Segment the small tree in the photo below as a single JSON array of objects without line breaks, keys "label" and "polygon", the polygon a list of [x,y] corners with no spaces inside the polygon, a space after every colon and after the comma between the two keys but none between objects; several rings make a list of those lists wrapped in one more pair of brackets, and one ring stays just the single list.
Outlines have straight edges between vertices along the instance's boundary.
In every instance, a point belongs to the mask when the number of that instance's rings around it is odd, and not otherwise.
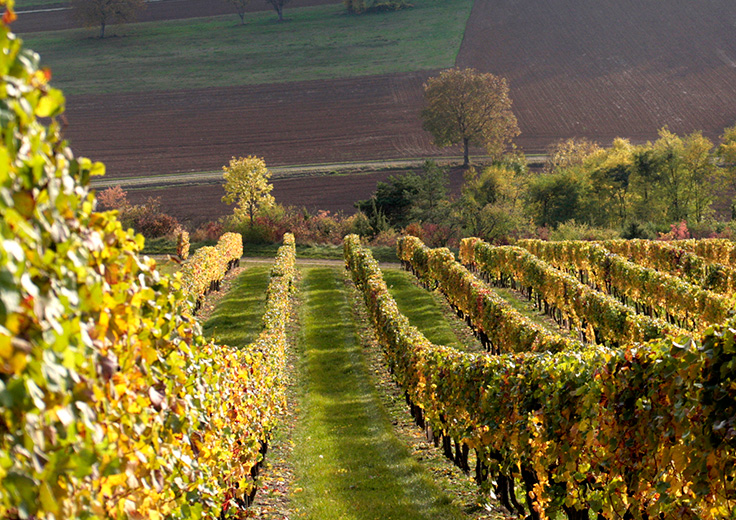
[{"label": "small tree", "polygon": [[425,161],[421,172],[413,175],[414,192],[406,194],[410,204],[408,214],[410,221],[421,222],[430,222],[436,224],[445,223],[450,212],[448,195],[449,177],[448,171],[442,168],[433,161]]},{"label": "small tree", "polygon": [[225,0],[230,4],[234,6],[241,20],[241,25],[244,25],[244,18],[246,10],[249,0]]},{"label": "small tree", "polygon": [[426,105],[422,112],[423,128],[433,135],[436,145],[441,146],[449,146],[462,142],[464,147],[464,166],[469,166],[469,145],[473,143],[485,147],[489,154],[496,155],[502,153],[505,147],[519,132],[517,121],[511,110],[511,101],[506,80],[489,73],[480,73],[472,69],[461,69],[455,68],[444,71],[438,76],[429,79],[424,86]]},{"label": "small tree", "polygon": [[283,7],[287,4],[289,0],[266,0],[267,3],[271,5],[278,15],[278,21],[281,22],[283,21]]},{"label": "small tree", "polygon": [[258,209],[266,208],[272,206],[275,202],[273,197],[270,193],[274,187],[269,182],[270,174],[263,159],[253,156],[243,158],[232,158],[228,166],[223,166],[226,194],[222,200],[228,204],[237,203],[237,207],[234,212],[236,217],[241,221],[247,214],[252,229],[254,218]]},{"label": "small tree", "polygon": [[580,166],[590,157],[602,151],[602,148],[596,143],[583,138],[581,139],[572,138],[559,141],[549,147],[547,151],[547,159],[545,163],[545,171],[550,173],[576,166]]},{"label": "small tree", "polygon": [[104,38],[106,26],[110,24],[126,23],[134,20],[138,12],[145,8],[145,0],[71,0],[71,6],[75,17],[86,27],[100,26],[100,38]]}]

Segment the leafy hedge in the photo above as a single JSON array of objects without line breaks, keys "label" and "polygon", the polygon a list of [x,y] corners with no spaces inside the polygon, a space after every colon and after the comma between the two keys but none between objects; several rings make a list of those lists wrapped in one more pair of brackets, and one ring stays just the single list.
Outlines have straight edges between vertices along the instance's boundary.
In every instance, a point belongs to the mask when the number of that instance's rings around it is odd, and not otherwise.
[{"label": "leafy hedge", "polygon": [[218,290],[221,282],[229,270],[238,263],[243,254],[242,238],[240,234],[228,232],[222,235],[215,246],[205,246],[198,249],[181,267],[182,279],[186,289],[195,299],[197,309],[202,299],[210,290]]},{"label": "leafy hedge", "polygon": [[456,261],[453,254],[447,248],[437,249],[427,248],[418,238],[411,236],[403,236],[397,243],[397,255],[420,279],[435,281],[452,306],[466,316],[478,331],[482,342],[490,344],[492,353],[540,351],[558,351],[573,348],[582,348],[582,344],[570,338],[551,332],[520,314],[495,292]]},{"label": "leafy hedge", "polygon": [[704,258],[681,247],[681,241],[658,241],[635,239],[637,240],[612,240],[597,242],[609,251],[644,267],[650,268],[677,277],[681,277],[686,281],[707,290],[721,294],[730,295],[736,292],[736,269]]},{"label": "leafy hedge", "polygon": [[345,262],[362,294],[377,334],[397,381],[434,431],[452,437],[459,446],[475,450],[479,461],[475,476],[486,485],[496,484],[496,494],[509,506],[509,481],[520,477],[534,507],[525,511],[533,518],[545,518],[561,510],[570,518],[588,518],[591,511],[604,518],[653,518],[660,514],[667,518],[731,519],[736,505],[736,347],[734,323],[709,328],[698,341],[682,336],[616,349],[592,346],[584,350],[553,353],[523,353],[494,356],[469,354],[429,343],[401,314],[388,291],[376,262],[354,234],[345,238]]},{"label": "leafy hedge", "polygon": [[[38,56],[24,49],[6,25],[12,18],[13,0],[0,0],[7,10],[0,28],[0,135],[0,355],[0,518],[215,518],[244,503],[253,486],[250,470],[260,457],[258,446],[269,428],[278,403],[270,388],[278,380],[280,340],[265,339],[243,350],[209,344],[201,336],[180,278],[159,275],[154,261],[142,256],[143,238],[122,227],[115,214],[94,212],[95,198],[89,186],[90,176],[103,173],[105,166],[74,156],[61,136],[57,117],[64,109],[64,95],[48,85],[49,72],[38,69]],[[37,118],[52,118],[46,127]]]},{"label": "leafy hedge", "polygon": [[689,239],[687,240],[679,240],[672,242],[678,247],[702,257],[707,261],[724,265],[736,269],[736,242],[726,239]]},{"label": "leafy hedge", "polygon": [[[285,406],[286,325],[290,315],[290,297],[295,275],[295,244],[293,235],[285,234],[283,244],[277,252],[268,287],[265,311],[262,319],[263,330],[254,342],[245,346],[232,346],[220,364],[220,370],[217,401],[220,407],[218,411],[225,420],[217,424],[225,434],[211,439],[218,448],[234,454],[238,463],[231,476],[231,487],[223,494],[226,501],[224,509],[233,508],[242,509],[250,505],[256,492],[256,478],[263,458],[267,450],[271,432]],[[234,430],[235,435],[228,435],[228,430]]]},{"label": "leafy hedge", "polygon": [[634,309],[582,283],[575,278],[555,268],[523,249],[510,246],[495,247],[476,238],[467,238],[462,240],[461,255],[463,263],[472,266],[492,279],[506,285],[512,279],[531,297],[536,294],[546,310],[560,313],[572,323],[573,328],[584,331],[586,338],[613,346],[628,343],[641,342],[660,337],[685,332],[661,320],[637,314]]},{"label": "leafy hedge", "polygon": [[651,316],[659,315],[691,330],[702,331],[711,324],[720,323],[733,315],[733,304],[730,298],[706,290],[686,282],[677,277],[635,264],[618,255],[611,253],[601,246],[594,243],[578,241],[546,242],[538,240],[521,240],[518,245],[544,260],[561,269],[569,269],[582,274],[589,284],[602,291],[610,293],[627,302],[640,306],[641,311]]}]

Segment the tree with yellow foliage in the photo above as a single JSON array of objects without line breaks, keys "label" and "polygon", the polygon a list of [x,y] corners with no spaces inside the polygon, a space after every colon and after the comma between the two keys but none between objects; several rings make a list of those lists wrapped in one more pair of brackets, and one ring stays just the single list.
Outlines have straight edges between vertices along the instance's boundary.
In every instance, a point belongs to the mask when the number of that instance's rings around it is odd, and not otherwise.
[{"label": "tree with yellow foliage", "polygon": [[252,227],[257,210],[272,206],[275,202],[273,197],[270,193],[274,187],[269,181],[271,175],[266,166],[265,161],[261,158],[253,156],[237,158],[233,157],[228,165],[223,166],[226,194],[222,200],[228,204],[238,203],[234,213],[237,220],[242,220],[248,216]]}]

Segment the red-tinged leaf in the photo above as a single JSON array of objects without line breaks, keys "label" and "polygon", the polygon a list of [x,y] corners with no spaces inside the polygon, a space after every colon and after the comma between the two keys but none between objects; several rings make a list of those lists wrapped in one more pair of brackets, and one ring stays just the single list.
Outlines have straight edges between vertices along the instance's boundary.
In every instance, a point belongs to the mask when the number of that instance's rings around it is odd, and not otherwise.
[{"label": "red-tinged leaf", "polygon": [[3,24],[8,25],[12,23],[17,19],[17,15],[15,13],[12,9],[6,9],[6,10],[3,16]]}]

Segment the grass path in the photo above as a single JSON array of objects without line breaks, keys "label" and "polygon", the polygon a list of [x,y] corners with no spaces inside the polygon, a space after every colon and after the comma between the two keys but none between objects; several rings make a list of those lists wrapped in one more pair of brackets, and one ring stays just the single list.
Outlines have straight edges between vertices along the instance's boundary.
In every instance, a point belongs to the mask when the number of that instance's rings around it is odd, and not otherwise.
[{"label": "grass path", "polygon": [[232,288],[220,301],[212,315],[203,325],[204,334],[219,343],[234,346],[244,346],[254,341],[263,328],[261,320],[265,307],[266,295],[269,279],[270,265],[256,265],[247,268],[234,282]]},{"label": "grass path", "polygon": [[572,333],[565,328],[561,327],[549,316],[541,312],[535,307],[533,302],[527,299],[518,292],[508,288],[503,288],[493,287],[493,289],[498,295],[504,299],[515,309],[521,314],[545,328],[551,332],[565,336],[576,338],[576,334]]},{"label": "grass path", "polygon": [[363,353],[340,269],[331,267],[316,267],[303,269],[301,316],[301,340],[297,350],[300,357],[299,419],[294,436],[295,468],[297,479],[293,493],[293,501],[298,517],[317,519],[348,519],[363,520],[464,518],[461,512],[451,504],[451,499],[440,490],[412,457],[407,447],[396,438],[389,418],[380,403]]},{"label": "grass path", "polygon": [[444,298],[438,293],[434,294],[419,286],[413,274],[399,269],[389,269],[383,268],[384,279],[401,312],[408,318],[411,324],[415,326],[434,344],[452,347],[464,351],[480,351],[482,347],[469,331],[464,323],[460,319],[455,320],[455,328],[450,321],[454,316],[449,308],[444,309],[438,298]]}]

